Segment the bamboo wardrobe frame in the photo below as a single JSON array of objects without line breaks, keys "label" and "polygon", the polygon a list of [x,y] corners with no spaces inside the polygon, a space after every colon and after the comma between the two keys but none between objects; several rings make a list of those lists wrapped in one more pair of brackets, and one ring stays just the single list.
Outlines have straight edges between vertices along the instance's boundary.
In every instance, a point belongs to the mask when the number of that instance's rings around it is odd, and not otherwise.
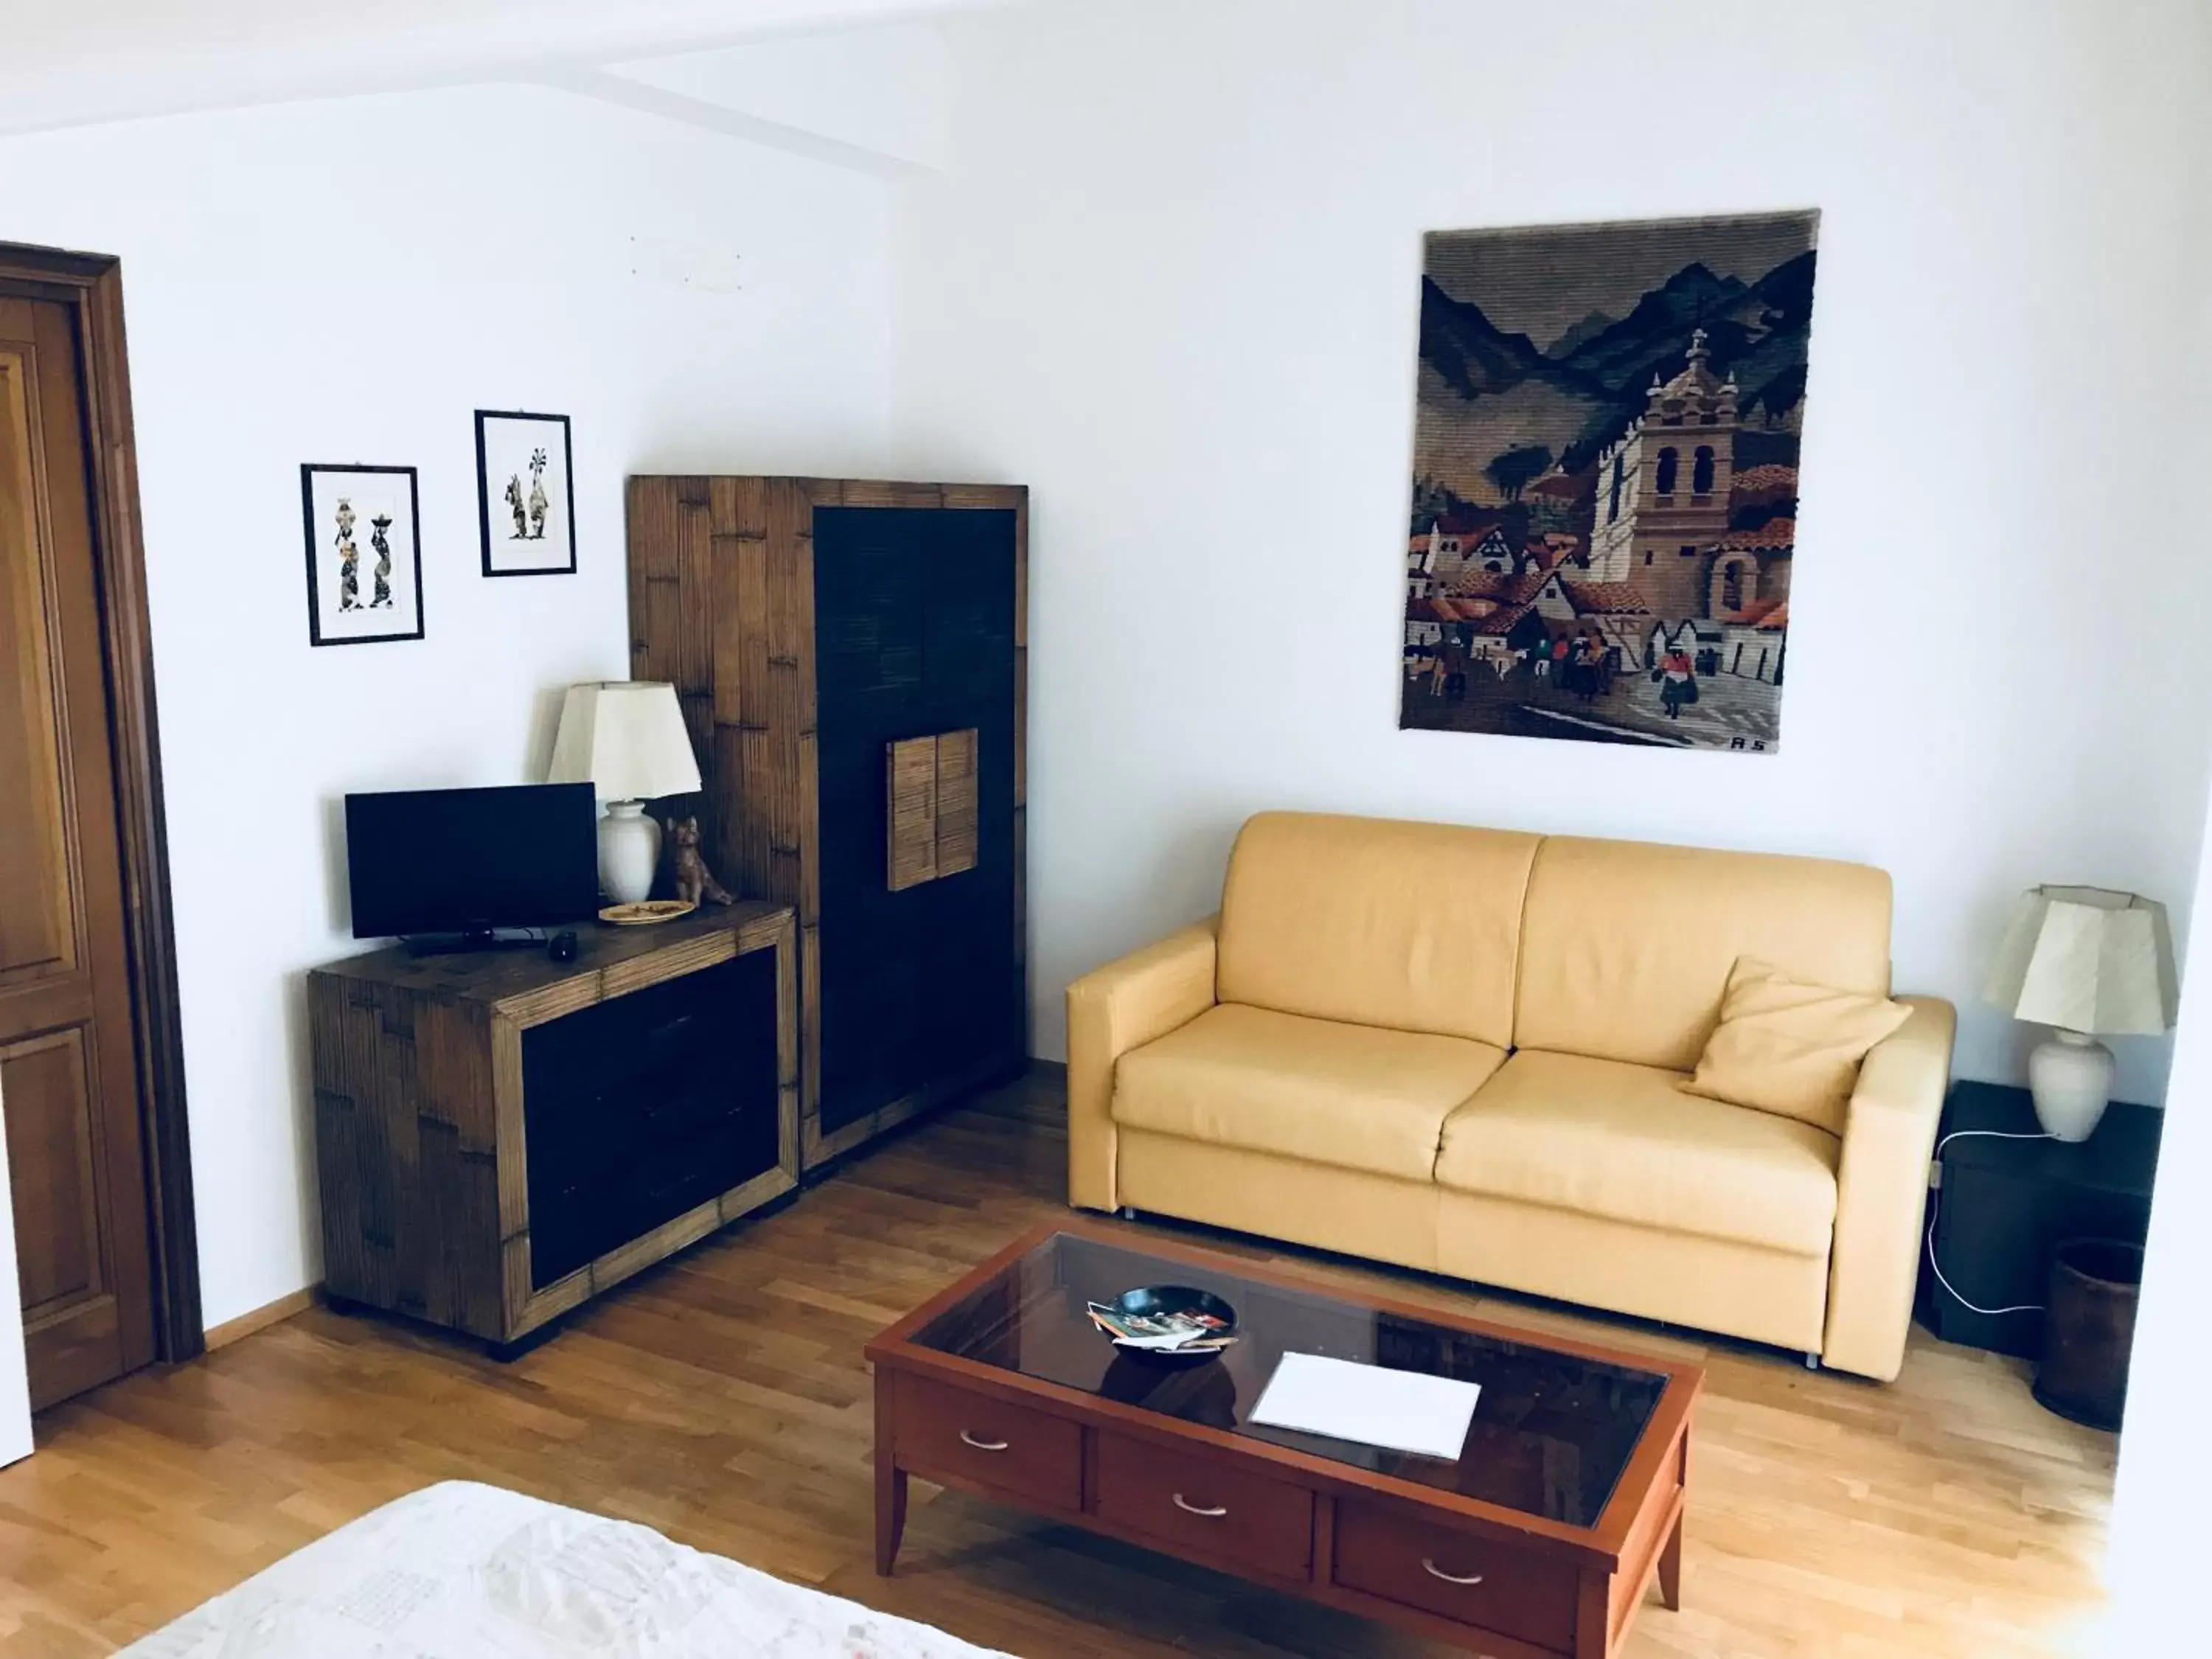
[{"label": "bamboo wardrobe frame", "polygon": [[800,956],[802,1166],[811,1172],[935,1105],[997,1079],[997,1071],[942,1078],[825,1134],[821,1128],[820,876],[813,544],[814,510],[837,507],[1012,511],[1014,523],[1012,771],[1013,960],[1020,985],[1024,1055],[1030,1047],[1025,859],[1028,630],[1028,489],[1022,486],[722,476],[632,476],[628,483],[629,587],[633,677],[674,683],[707,785],[700,801],[702,841],[719,876],[744,896],[791,905],[797,915]]},{"label": "bamboo wardrobe frame", "polygon": [[196,1357],[204,1350],[164,802],[119,259],[108,256],[0,243],[0,295],[58,302],[72,311],[82,362],[94,513],[93,539],[110,701],[138,1098],[143,1128],[146,1198],[152,1236],[156,1359],[171,1363]]}]

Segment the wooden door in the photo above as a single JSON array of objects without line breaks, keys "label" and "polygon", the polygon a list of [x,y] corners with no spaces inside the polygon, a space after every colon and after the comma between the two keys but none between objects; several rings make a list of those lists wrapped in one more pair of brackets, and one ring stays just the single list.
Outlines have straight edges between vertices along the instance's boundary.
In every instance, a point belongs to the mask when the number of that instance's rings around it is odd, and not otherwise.
[{"label": "wooden door", "polygon": [[58,302],[0,296],[0,1115],[4,1114],[33,1406],[42,1407],[149,1362],[155,1352],[150,1224],[138,1098],[109,707],[86,445],[87,410],[73,310]]}]

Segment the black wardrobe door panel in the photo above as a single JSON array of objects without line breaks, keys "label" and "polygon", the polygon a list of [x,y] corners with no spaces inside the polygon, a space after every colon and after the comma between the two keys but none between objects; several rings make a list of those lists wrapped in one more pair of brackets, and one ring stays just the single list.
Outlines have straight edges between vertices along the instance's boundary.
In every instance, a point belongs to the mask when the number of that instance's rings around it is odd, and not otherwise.
[{"label": "black wardrobe door panel", "polygon": [[[815,518],[823,1060],[820,1117],[828,1133],[916,1091],[1000,1060],[1018,1060],[1023,1028],[1018,969],[1012,950],[1014,880],[1012,839],[1014,517],[1010,511],[820,507]],[[884,750],[892,741],[972,727],[978,732],[978,847],[975,868],[892,892],[886,879]]]}]

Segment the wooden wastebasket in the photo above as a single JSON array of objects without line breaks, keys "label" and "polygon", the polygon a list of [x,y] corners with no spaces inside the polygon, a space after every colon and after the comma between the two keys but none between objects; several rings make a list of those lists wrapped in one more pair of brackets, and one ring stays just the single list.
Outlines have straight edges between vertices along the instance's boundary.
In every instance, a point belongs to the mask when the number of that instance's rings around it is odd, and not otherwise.
[{"label": "wooden wastebasket", "polygon": [[2044,1354],[2034,1389],[2035,1397],[2050,1410],[2073,1420],[2106,1430],[2118,1430],[2123,1414],[2143,1260],[2142,1247],[2114,1240],[2076,1239],[2060,1244],[2055,1251],[2046,1306]]}]

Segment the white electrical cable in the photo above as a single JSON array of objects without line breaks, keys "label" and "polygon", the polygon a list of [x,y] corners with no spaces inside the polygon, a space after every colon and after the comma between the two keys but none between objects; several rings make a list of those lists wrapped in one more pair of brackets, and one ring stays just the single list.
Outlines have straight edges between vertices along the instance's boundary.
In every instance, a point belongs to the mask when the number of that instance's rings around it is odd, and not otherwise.
[{"label": "white electrical cable", "polygon": [[[1940,1185],[1931,1195],[1926,1238],[1928,1261],[1936,1278],[1944,1291],[1966,1310],[1985,1316],[2045,1310],[2045,1304],[2021,1304],[1996,1309],[1982,1308],[1960,1293],[1945,1277],[1936,1256],[1935,1242],[1936,1225],[1940,1213],[1941,1191]],[[1993,1138],[2034,1140],[2057,1138],[2045,1132],[2006,1132],[1972,1129],[1951,1132],[1937,1143],[1933,1158],[1940,1164],[1943,1148],[1955,1139],[1977,1136]]]}]

